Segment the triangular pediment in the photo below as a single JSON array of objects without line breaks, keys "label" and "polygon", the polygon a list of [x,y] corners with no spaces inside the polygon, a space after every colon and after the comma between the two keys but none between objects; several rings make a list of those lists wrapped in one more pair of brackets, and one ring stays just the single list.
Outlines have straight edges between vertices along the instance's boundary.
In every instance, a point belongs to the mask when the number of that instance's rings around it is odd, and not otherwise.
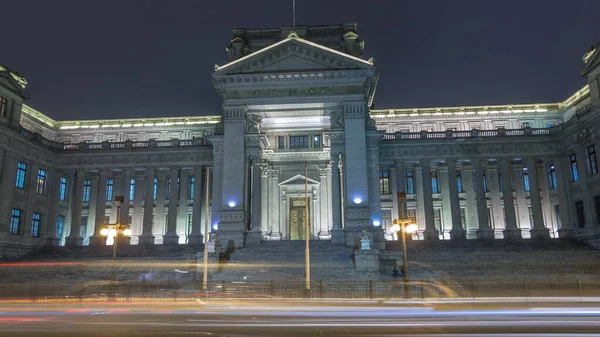
[{"label": "triangular pediment", "polygon": [[258,73],[308,71],[311,70],[370,70],[374,69],[373,64],[368,61],[317,44],[297,37],[290,37],[286,39],[222,66],[217,66],[214,75],[247,74]]},{"label": "triangular pediment", "polygon": [[0,67],[0,87],[24,99],[29,97],[24,87],[26,83],[24,79],[22,80],[24,84],[20,83],[17,79],[21,79],[19,76],[12,73],[7,69],[1,66]]},{"label": "triangular pediment", "polygon": [[310,185],[319,184],[319,182],[310,178],[306,178],[304,175],[298,174],[294,176],[279,183],[280,186],[289,185],[303,185],[307,183]]}]

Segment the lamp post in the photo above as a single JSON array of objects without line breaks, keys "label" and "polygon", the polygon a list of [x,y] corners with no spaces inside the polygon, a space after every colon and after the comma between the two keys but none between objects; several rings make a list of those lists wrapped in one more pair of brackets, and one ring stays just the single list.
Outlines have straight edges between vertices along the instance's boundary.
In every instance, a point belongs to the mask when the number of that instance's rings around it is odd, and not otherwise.
[{"label": "lamp post", "polygon": [[414,219],[405,217],[405,206],[406,196],[405,192],[398,192],[398,199],[399,219],[393,220],[390,230],[397,233],[397,235],[401,237],[402,247],[402,260],[403,264],[402,269],[404,288],[404,297],[406,298],[410,297],[409,294],[408,260],[407,256],[406,239],[406,233],[410,234],[414,233],[417,229]]},{"label": "lamp post", "polygon": [[112,287],[111,298],[114,298],[114,293],[116,278],[116,270],[117,250],[119,238],[120,235],[127,236],[127,237],[131,236],[131,230],[129,224],[122,224],[119,222],[120,218],[120,207],[124,200],[124,196],[115,196],[115,204],[117,208],[117,213],[116,217],[117,221],[115,224],[105,224],[99,233],[103,236],[109,237],[113,237],[112,257],[112,262],[111,277]]}]

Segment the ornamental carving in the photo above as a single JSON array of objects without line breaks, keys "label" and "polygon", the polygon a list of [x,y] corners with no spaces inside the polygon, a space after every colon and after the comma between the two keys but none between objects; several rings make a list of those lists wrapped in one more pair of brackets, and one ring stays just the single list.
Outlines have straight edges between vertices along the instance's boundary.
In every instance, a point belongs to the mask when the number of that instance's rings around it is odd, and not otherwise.
[{"label": "ornamental carving", "polygon": [[257,114],[247,114],[246,124],[247,130],[245,130],[249,133],[260,133],[261,122],[262,120],[261,116]]},{"label": "ornamental carving", "polygon": [[[331,128],[332,130],[336,130],[343,129],[344,127],[344,120],[343,111],[341,110],[334,110],[330,112],[330,116]],[[336,136],[332,135],[332,139]]]}]

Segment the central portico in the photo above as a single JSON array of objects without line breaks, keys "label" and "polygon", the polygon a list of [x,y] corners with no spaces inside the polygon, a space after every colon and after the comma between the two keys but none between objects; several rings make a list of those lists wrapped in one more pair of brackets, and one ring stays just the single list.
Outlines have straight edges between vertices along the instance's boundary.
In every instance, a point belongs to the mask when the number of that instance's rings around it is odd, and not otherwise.
[{"label": "central portico", "polygon": [[[339,51],[301,38],[296,32],[288,32],[287,37],[253,52],[257,42],[242,33],[235,37],[228,48],[230,63],[217,67],[213,77],[215,87],[223,99],[222,128],[211,140],[214,145],[214,163],[212,221],[213,226],[218,225],[218,236],[223,243],[233,242],[237,248],[264,240],[294,240],[306,238],[302,228],[309,222],[311,239],[330,239],[335,243],[353,245],[363,229],[378,241],[384,237],[378,227],[372,226],[381,222],[380,210],[378,164],[378,145],[381,137],[369,115],[369,109],[377,82],[377,75],[372,62],[361,59],[362,44],[352,27],[348,27]],[[304,212],[308,201],[308,219]]]}]

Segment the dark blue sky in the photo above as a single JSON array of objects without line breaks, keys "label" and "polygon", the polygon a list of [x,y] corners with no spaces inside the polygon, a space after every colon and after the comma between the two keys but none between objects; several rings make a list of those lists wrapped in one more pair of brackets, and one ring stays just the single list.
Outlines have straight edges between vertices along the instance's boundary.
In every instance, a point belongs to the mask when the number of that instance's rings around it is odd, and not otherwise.
[{"label": "dark blue sky", "polygon": [[[291,0],[152,0],[12,0],[0,4],[0,61],[26,77],[31,95],[30,105],[55,119],[82,119],[203,115],[220,113],[220,101],[210,83],[214,63],[223,64],[226,59],[225,47],[231,38],[231,30],[236,27],[263,28],[291,25]],[[381,75],[375,102],[377,108],[388,108],[550,102],[563,100],[586,83],[580,76],[583,55],[600,35],[598,20],[600,1],[596,0],[468,0],[361,1],[349,0],[297,0],[297,24],[335,24],[350,21],[358,21],[360,37],[366,40],[365,57],[375,57],[375,64]]]}]

